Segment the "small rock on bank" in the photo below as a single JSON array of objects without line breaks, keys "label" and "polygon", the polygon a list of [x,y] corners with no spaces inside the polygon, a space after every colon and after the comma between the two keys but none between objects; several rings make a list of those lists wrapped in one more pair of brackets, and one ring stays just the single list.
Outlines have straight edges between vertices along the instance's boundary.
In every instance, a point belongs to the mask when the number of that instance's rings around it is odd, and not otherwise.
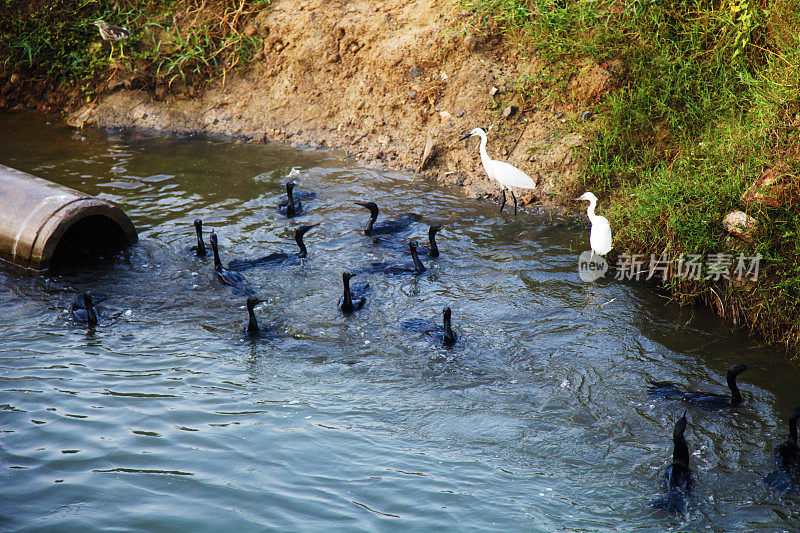
[{"label": "small rock on bank", "polygon": [[725,215],[722,222],[724,230],[734,236],[750,242],[753,240],[758,228],[758,224],[756,219],[739,210],[734,210]]}]

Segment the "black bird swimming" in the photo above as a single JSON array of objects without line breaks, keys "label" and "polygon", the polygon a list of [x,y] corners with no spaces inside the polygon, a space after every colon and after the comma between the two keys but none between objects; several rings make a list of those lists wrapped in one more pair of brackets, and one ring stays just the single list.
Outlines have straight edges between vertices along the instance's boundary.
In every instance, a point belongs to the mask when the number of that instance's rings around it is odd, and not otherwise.
[{"label": "black bird swimming", "polygon": [[100,312],[95,305],[90,291],[86,291],[82,294],[78,295],[72,304],[70,312],[75,321],[86,323],[89,325],[96,325],[101,317]]},{"label": "black bird swimming", "polygon": [[343,296],[339,299],[338,306],[342,313],[349,314],[360,309],[365,305],[366,299],[364,295],[370,284],[362,284],[358,287],[354,287],[351,291],[350,280],[355,274],[348,272],[342,273],[343,287]]},{"label": "black bird swimming", "polygon": [[409,319],[402,322],[401,328],[406,331],[420,332],[425,334],[444,347],[451,347],[456,343],[457,338],[451,327],[451,309],[448,307],[443,307],[443,325],[439,325],[424,319]]},{"label": "black bird swimming", "polygon": [[789,437],[785,442],[775,447],[773,452],[775,463],[777,470],[767,475],[764,480],[765,484],[782,492],[796,492],[800,491],[800,448],[798,448],[797,424],[800,417],[800,406],[796,406],[790,414],[789,423]]},{"label": "black bird swimming", "polygon": [[298,253],[294,254],[283,252],[274,252],[262,257],[251,259],[234,259],[228,263],[228,269],[236,271],[243,271],[255,267],[275,265],[283,263],[292,264],[296,263],[301,259],[307,257],[307,248],[304,242],[303,238],[306,233],[320,224],[317,224],[300,226],[295,232],[295,240],[300,250]]},{"label": "black bird swimming", "polygon": [[[97,307],[97,304],[101,303],[109,299],[109,296],[103,293],[91,292],[91,300],[95,307]],[[76,295],[71,307],[82,309],[86,309],[84,297],[84,293]]]},{"label": "black bird swimming", "polygon": [[368,209],[371,213],[370,220],[363,232],[367,235],[373,235],[399,232],[407,229],[410,224],[421,219],[420,215],[412,213],[404,214],[398,219],[385,221],[376,224],[379,212],[378,205],[374,202],[355,202],[356,204]]},{"label": "black bird swimming", "polygon": [[196,232],[197,244],[189,248],[190,251],[194,251],[197,257],[205,257],[207,252],[205,244],[203,240],[202,231],[202,219],[194,219],[194,225]]},{"label": "black bird swimming", "polygon": [[667,492],[666,496],[652,502],[652,506],[672,514],[685,514],[688,500],[691,494],[693,483],[691,472],[689,468],[689,454],[688,447],[684,434],[687,425],[686,410],[674,426],[673,437],[674,445],[672,463],[668,466],[663,479],[663,485]]},{"label": "black bird swimming", "polygon": [[287,218],[291,218],[300,214],[303,212],[303,202],[294,197],[293,188],[294,190],[294,181],[286,181],[286,203],[281,202],[278,206],[278,212],[283,215],[286,215]]},{"label": "black bird swimming", "polygon": [[293,181],[286,182],[287,199],[285,204],[281,203],[278,209],[280,213],[290,218],[295,216],[301,214],[303,210],[301,200],[293,198],[293,189],[295,185]]},{"label": "black bird swimming", "polygon": [[715,410],[736,407],[742,402],[742,397],[736,382],[737,376],[743,372],[756,366],[738,364],[731,366],[727,374],[727,383],[732,393],[731,396],[705,392],[687,391],[682,390],[672,383],[668,382],[658,382],[650,381],[651,385],[648,389],[648,395],[655,398],[676,399],[682,400],[692,405],[706,409]]},{"label": "black bird swimming", "polygon": [[409,274],[418,275],[426,271],[426,268],[418,257],[416,240],[409,243],[409,248],[413,263],[411,264],[405,263],[373,262],[369,266],[359,269],[358,273],[380,273],[388,275],[405,275]]},{"label": "black bird swimming", "polygon": [[[428,238],[430,247],[418,246],[417,253],[420,255],[428,256],[430,258],[439,258],[440,252],[436,240],[436,234],[441,229],[441,225],[430,225],[428,233]],[[375,237],[374,242],[377,245],[405,252],[407,246],[404,241],[386,237],[382,237]]]},{"label": "black bird swimming", "polygon": [[222,284],[229,285],[242,294],[250,296],[256,293],[240,273],[223,267],[220,258],[218,248],[218,242],[216,233],[212,232],[210,238],[211,245],[214,259],[214,271],[217,278]]},{"label": "black bird swimming", "polygon": [[249,297],[246,302],[249,318],[248,322],[244,328],[244,333],[250,336],[257,336],[266,332],[268,328],[263,328],[259,326],[255,315],[254,308],[261,301],[254,297]]},{"label": "black bird swimming", "polygon": [[[316,192],[312,191],[298,191],[293,188],[292,191],[292,197],[293,201],[314,199],[316,196]],[[279,207],[286,207],[290,201],[287,194],[287,198],[283,198],[279,203]]]}]

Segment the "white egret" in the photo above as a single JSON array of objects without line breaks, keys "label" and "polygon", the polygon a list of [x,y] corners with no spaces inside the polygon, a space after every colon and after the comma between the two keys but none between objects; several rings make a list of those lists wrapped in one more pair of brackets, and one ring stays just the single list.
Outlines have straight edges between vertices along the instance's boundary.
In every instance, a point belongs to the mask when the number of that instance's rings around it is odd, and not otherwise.
[{"label": "white egret", "polygon": [[497,181],[501,187],[503,198],[500,210],[502,212],[506,202],[505,190],[508,189],[511,193],[514,203],[516,217],[517,211],[517,201],[512,188],[529,189],[534,189],[537,185],[527,174],[510,164],[505,162],[491,159],[488,155],[486,150],[487,140],[486,132],[480,128],[475,128],[467,135],[458,140],[461,141],[477,135],[481,138],[480,147],[480,155],[483,166],[489,177]]},{"label": "white egret", "polygon": [[609,252],[612,248],[612,235],[610,225],[606,218],[595,214],[595,209],[598,199],[592,192],[587,192],[575,199],[576,201],[585,200],[590,201],[586,212],[591,223],[590,240],[590,245],[593,253],[603,256]]}]

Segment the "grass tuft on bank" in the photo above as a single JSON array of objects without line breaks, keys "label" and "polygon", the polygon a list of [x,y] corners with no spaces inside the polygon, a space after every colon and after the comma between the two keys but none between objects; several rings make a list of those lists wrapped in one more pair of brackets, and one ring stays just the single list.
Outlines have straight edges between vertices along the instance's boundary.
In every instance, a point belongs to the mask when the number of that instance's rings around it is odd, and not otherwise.
[{"label": "grass tuft on bank", "polygon": [[[260,49],[261,39],[247,24],[271,0],[222,0],[210,3],[199,0],[66,0],[44,1],[0,0],[0,66],[5,73],[12,74],[36,87],[89,100],[115,83],[146,89],[185,89],[226,74],[231,70],[252,60]],[[98,18],[131,30],[130,39],[114,44],[113,57],[110,43],[102,41],[94,23]]]},{"label": "grass tuft on bank", "polygon": [[[800,134],[800,2],[755,0],[645,2],[636,0],[527,0],[460,0],[472,13],[472,24],[488,32],[499,32],[528,52],[561,69],[561,79],[569,78],[571,66],[587,58],[600,62],[621,58],[628,74],[623,85],[598,106],[601,126],[590,142],[584,185],[602,197],[601,208],[610,220],[615,236],[615,251],[678,259],[682,254],[763,255],[757,283],[718,282],[712,279],[690,280],[673,277],[665,281],[676,299],[685,303],[703,301],[731,319],[794,351],[800,344]],[[777,173],[782,197],[777,207],[741,199],[746,189],[765,172]],[[759,229],[752,242],[731,238],[723,231],[722,218],[736,208],[758,219]]]}]

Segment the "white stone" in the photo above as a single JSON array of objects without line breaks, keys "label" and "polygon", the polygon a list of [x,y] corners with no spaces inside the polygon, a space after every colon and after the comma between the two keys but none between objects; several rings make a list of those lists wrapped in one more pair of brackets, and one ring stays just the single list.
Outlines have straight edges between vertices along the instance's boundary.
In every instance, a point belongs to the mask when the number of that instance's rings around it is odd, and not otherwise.
[{"label": "white stone", "polygon": [[725,215],[722,222],[724,231],[744,240],[751,241],[757,229],[757,221],[754,217],[750,216],[743,212],[738,210],[734,210]]}]

